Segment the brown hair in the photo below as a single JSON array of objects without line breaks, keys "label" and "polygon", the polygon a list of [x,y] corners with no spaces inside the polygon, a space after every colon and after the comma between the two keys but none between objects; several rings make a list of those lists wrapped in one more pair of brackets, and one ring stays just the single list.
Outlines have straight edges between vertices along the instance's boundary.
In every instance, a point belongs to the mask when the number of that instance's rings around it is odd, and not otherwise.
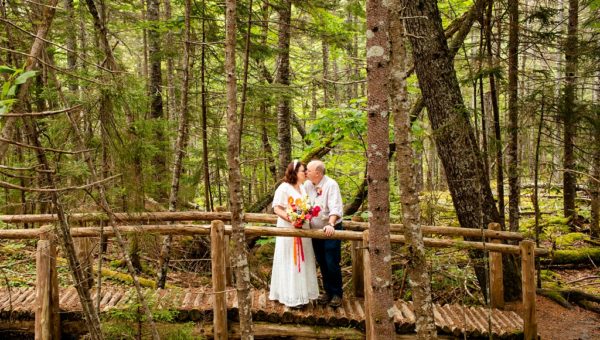
[{"label": "brown hair", "polygon": [[299,168],[304,165],[302,162],[295,160],[288,164],[285,173],[283,180],[283,181],[293,185],[297,183],[298,179],[297,173]]}]

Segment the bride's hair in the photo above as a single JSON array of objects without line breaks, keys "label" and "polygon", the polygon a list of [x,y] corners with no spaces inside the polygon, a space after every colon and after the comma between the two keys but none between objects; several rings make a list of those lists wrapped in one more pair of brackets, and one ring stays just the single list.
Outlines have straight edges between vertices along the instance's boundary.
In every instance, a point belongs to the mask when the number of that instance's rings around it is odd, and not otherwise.
[{"label": "bride's hair", "polygon": [[291,184],[296,184],[298,180],[298,175],[297,177],[298,169],[303,166],[304,166],[304,164],[297,160],[295,160],[288,164],[288,165],[286,169],[283,181],[288,183]]}]

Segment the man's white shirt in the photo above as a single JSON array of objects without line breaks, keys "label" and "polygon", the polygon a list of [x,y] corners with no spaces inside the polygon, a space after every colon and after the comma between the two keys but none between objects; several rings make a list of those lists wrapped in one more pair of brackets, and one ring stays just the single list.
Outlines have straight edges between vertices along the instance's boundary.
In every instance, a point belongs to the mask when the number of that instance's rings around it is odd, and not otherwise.
[{"label": "man's white shirt", "polygon": [[[308,179],[304,184],[304,186],[310,201],[314,207],[316,205],[322,208],[318,216],[312,219],[310,225],[311,229],[321,229],[329,223],[329,216],[334,215],[338,216],[338,223],[343,218],[343,204],[340,189],[337,182],[327,176],[324,176],[319,184],[315,185]],[[321,188],[321,194],[318,195],[317,188]]]}]

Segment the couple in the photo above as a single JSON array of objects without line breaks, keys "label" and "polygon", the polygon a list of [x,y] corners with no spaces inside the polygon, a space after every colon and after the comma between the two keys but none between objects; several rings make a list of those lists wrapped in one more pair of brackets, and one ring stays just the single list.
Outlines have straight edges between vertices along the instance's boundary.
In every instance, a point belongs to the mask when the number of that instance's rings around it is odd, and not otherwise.
[{"label": "couple", "polygon": [[[269,300],[277,300],[289,307],[301,308],[312,300],[317,299],[318,303],[323,305],[328,304],[335,309],[341,305],[343,290],[340,264],[341,256],[341,240],[301,238],[304,262],[298,259],[300,266],[296,265],[296,247],[293,237],[276,237]],[[290,197],[294,200],[306,197],[312,205],[320,207],[319,214],[304,224],[303,228],[322,230],[327,236],[332,236],[336,229],[341,229],[343,205],[339,187],[337,182],[325,175],[325,166],[322,161],[314,160],[305,165],[296,160],[288,165],[281,185],[276,189],[272,206],[277,217],[277,228],[294,228],[286,211]],[[321,271],[325,293],[320,295],[317,281],[315,257]]]}]

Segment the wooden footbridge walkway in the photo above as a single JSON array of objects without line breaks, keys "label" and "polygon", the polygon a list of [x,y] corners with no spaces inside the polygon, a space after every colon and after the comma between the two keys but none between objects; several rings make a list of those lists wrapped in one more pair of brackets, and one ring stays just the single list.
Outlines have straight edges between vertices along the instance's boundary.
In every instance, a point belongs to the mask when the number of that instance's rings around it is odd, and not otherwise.
[{"label": "wooden footbridge walkway", "polygon": [[[534,257],[548,252],[535,247],[532,241],[524,240],[522,234],[499,231],[497,225],[491,224],[488,229],[473,229],[424,226],[423,233],[475,238],[483,240],[479,242],[437,238],[424,238],[425,245],[431,247],[458,247],[464,249],[477,249],[489,252],[491,306],[499,308],[471,307],[456,305],[434,306],[435,323],[442,334],[458,336],[506,338],[521,337],[532,340],[538,336],[535,309]],[[234,323],[227,324],[227,320],[235,320],[237,316],[236,290],[226,287],[227,237],[232,230],[222,222],[230,220],[230,213],[178,212],[162,212],[158,213],[116,214],[115,219],[120,223],[111,227],[81,227],[69,229],[72,237],[114,236],[115,230],[125,233],[153,233],[167,235],[210,235],[213,286],[209,288],[145,290],[155,307],[177,311],[179,321],[212,320],[213,327],[209,327],[207,335],[234,331]],[[252,311],[254,320],[271,326],[271,330],[256,335],[266,337],[304,334],[304,336],[318,337],[313,326],[335,327],[346,331],[342,337],[363,338],[365,325],[373,321],[369,312],[371,297],[363,287],[370,284],[370,278],[362,275],[370,264],[368,248],[368,223],[344,222],[345,230],[336,232],[333,238],[352,242],[353,294],[346,294],[342,307],[336,308],[310,305],[301,310],[291,309],[268,299],[268,291],[252,290]],[[54,334],[60,329],[63,316],[70,315],[77,318],[81,310],[78,294],[74,288],[59,289],[56,277],[56,243],[52,228],[46,224],[56,223],[56,215],[3,215],[0,221],[6,223],[33,223],[46,226],[35,229],[0,229],[0,239],[38,239],[36,288],[23,289],[0,289],[0,329],[13,321],[24,322],[33,318],[35,333]],[[513,312],[503,311],[502,253],[521,256],[523,299],[523,318]],[[100,312],[105,313],[113,309],[128,308],[138,298],[134,291],[106,287],[101,290]],[[318,238],[326,238],[322,232],[311,230],[276,228],[248,224],[244,232],[250,236],[296,236]],[[415,318],[411,303],[396,300],[393,317],[398,334],[413,334]],[[108,219],[104,214],[71,214],[68,218],[72,224],[98,222]],[[275,223],[275,215],[245,214],[244,221],[252,223]],[[402,225],[391,225],[391,243],[403,243]],[[502,243],[503,239],[519,242],[519,246]],[[305,325],[304,333],[288,330]],[[323,336],[327,338],[342,334],[325,332]],[[212,221],[210,225],[199,225],[197,221]],[[182,224],[149,224],[167,221]],[[96,302],[97,292],[92,290],[92,300]]]},{"label": "wooden footbridge walkway", "polygon": [[[364,300],[352,297],[344,297],[342,307],[334,309],[330,307],[310,304],[301,310],[289,308],[268,299],[268,290],[252,290],[252,305],[253,321],[280,324],[288,324],[352,328],[364,330],[365,321]],[[522,318],[514,312],[480,307],[467,307],[459,305],[434,305],[435,322],[440,333],[457,336],[465,334],[469,337],[489,337],[490,331],[494,338],[510,338],[522,332]],[[215,296],[210,289],[194,288],[189,289],[145,290],[145,295],[152,303],[154,308],[178,312],[175,317],[179,322],[211,320]],[[0,316],[5,323],[11,320],[17,323],[35,319],[36,293],[35,288],[17,288],[10,291],[6,289],[0,289]],[[125,310],[136,304],[136,296],[135,291],[108,287],[101,291],[100,312],[105,313],[117,309]],[[81,319],[81,307],[75,287],[59,289],[59,309],[64,319],[74,320]],[[393,318],[398,334],[408,334],[414,331],[415,316],[412,309],[412,304],[398,299],[395,304],[396,310]],[[237,315],[237,302],[236,291],[232,289],[226,292],[227,309],[229,318],[235,320]],[[98,291],[92,290],[92,299],[96,300]],[[362,334],[360,332],[346,334]],[[284,332],[282,327],[279,332]]]}]

